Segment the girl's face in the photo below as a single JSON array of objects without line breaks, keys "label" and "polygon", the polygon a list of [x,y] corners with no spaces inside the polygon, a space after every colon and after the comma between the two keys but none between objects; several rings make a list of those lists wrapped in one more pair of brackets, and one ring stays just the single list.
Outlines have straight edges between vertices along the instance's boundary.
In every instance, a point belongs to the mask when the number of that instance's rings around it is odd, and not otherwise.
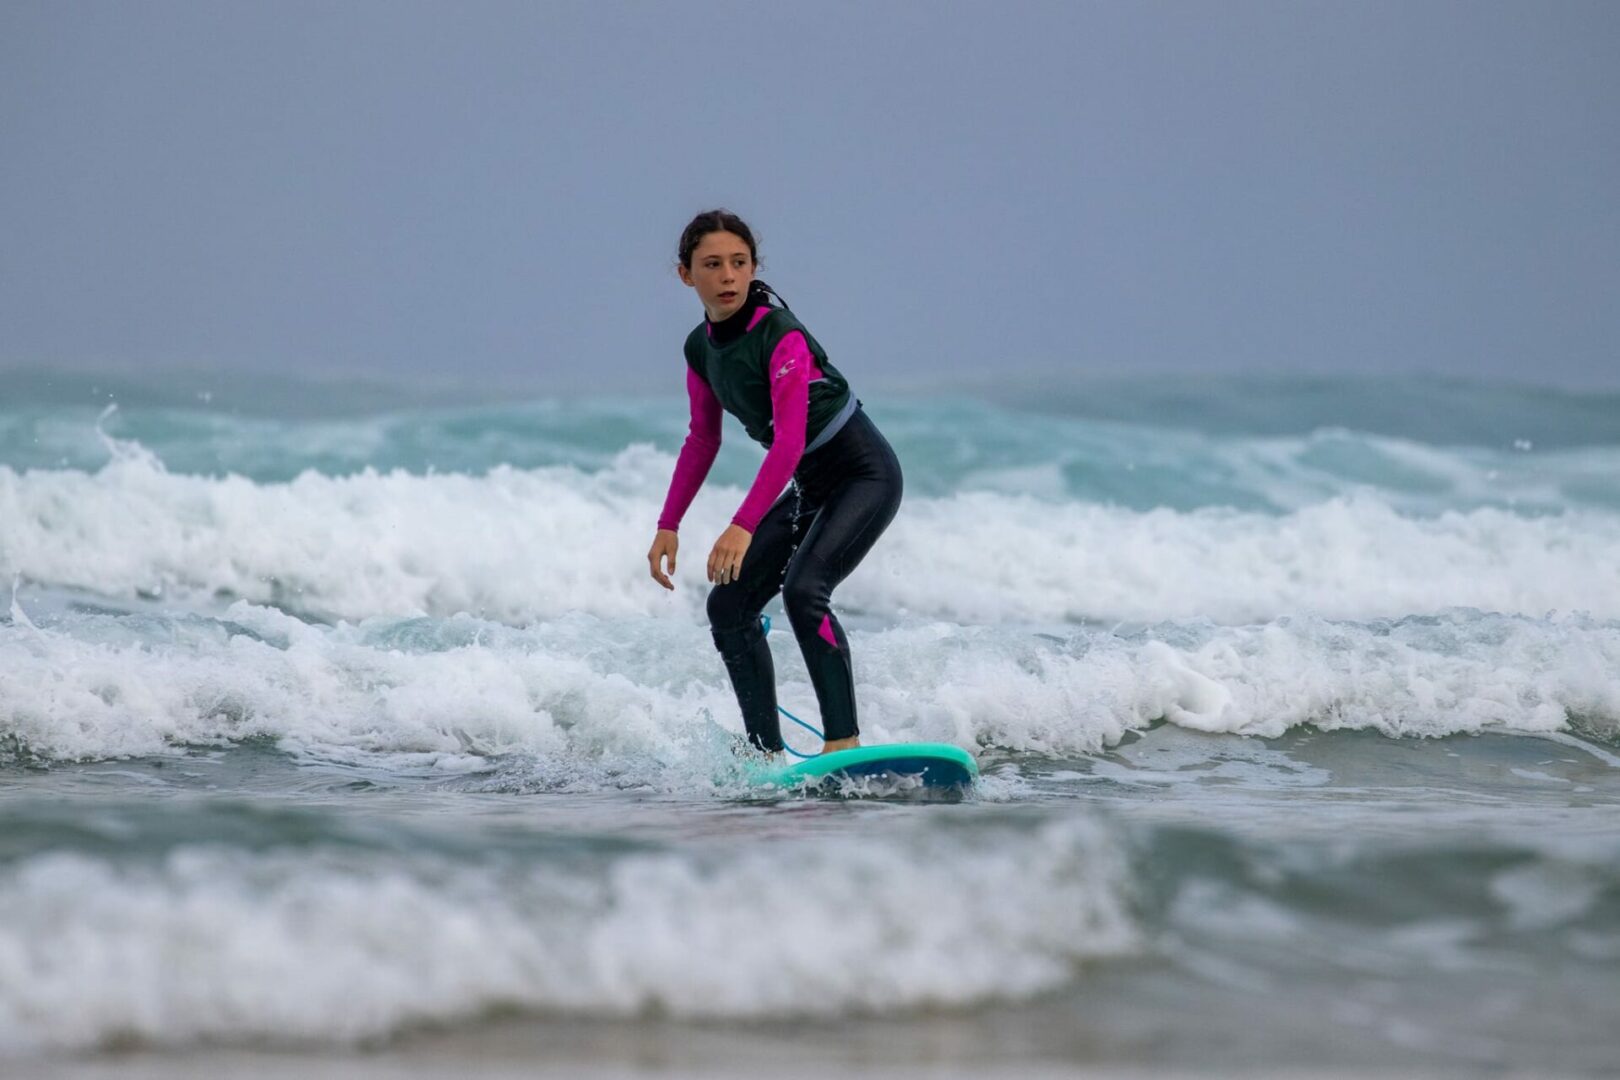
[{"label": "girl's face", "polygon": [[710,320],[718,322],[736,313],[746,300],[750,283],[754,280],[756,267],[748,245],[741,237],[729,232],[717,231],[706,235],[693,251],[690,268],[682,264],[678,269],[683,282],[696,290]]}]

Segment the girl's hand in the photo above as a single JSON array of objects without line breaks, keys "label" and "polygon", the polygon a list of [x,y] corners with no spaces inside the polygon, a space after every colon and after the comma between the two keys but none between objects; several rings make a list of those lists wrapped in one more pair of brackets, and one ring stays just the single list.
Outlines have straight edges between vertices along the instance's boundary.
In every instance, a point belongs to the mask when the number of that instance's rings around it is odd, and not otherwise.
[{"label": "girl's hand", "polygon": [[673,530],[658,530],[648,555],[648,559],[652,578],[667,589],[673,590],[673,584],[660,565],[662,559],[667,558],[668,562],[667,574],[674,574],[676,567],[676,556],[678,548],[678,536]]},{"label": "girl's hand", "polygon": [[744,555],[751,541],[752,534],[738,525],[732,524],[721,535],[711,551],[708,562],[708,578],[711,583],[724,584],[737,581]]}]

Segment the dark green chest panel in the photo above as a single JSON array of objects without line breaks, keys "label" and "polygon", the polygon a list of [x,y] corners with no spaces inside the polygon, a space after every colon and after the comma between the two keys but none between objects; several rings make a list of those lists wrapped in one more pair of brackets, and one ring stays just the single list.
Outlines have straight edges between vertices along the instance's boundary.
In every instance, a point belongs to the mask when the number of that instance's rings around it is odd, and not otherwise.
[{"label": "dark green chest panel", "polygon": [[768,448],[774,439],[771,393],[772,381],[771,358],[780,341],[793,330],[801,332],[824,377],[810,384],[806,439],[808,445],[840,411],[851,393],[846,380],[830,363],[824,350],[789,311],[774,307],[760,322],[738,339],[724,346],[716,346],[706,333],[706,324],[700,324],[687,338],[684,351],[687,364],[710,386],[723,408],[739,419],[750,437]]}]

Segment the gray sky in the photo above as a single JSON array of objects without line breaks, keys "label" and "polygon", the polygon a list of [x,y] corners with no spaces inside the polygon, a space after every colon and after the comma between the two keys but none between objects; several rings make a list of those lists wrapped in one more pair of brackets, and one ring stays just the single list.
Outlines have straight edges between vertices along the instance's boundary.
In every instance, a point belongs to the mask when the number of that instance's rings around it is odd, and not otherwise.
[{"label": "gray sky", "polygon": [[396,372],[679,393],[681,340],[702,312],[672,271],[678,232],[695,211],[726,204],[756,225],[771,280],[851,377],[914,378],[1005,370],[1425,372],[1620,386],[1620,5],[1612,2],[1178,3],[402,3],[4,3],[0,8],[0,365]]}]

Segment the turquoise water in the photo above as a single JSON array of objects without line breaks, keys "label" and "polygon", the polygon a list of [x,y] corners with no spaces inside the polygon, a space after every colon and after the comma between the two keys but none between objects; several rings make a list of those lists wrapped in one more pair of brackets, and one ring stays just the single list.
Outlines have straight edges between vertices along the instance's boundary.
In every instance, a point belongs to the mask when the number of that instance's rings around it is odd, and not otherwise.
[{"label": "turquoise water", "polygon": [[[868,1065],[907,1063],[948,1029],[999,1067],[1034,1061],[1215,1070],[1328,1068],[1598,1074],[1614,1059],[1620,901],[1620,397],[1416,380],[1031,380],[862,396],[907,470],[907,499],[891,530],[836,597],[853,643],[865,737],[955,742],[980,757],[978,797],[957,805],[765,796],[727,779],[739,719],[703,622],[702,557],[739,502],[760,458],[735,427],[686,522],[675,593],[648,580],[644,556],[686,421],[680,398],[442,401],[427,390],[267,382],[244,389],[175,375],[138,381],[19,378],[0,413],[0,744],[0,1054],[52,1061],[134,1047],[150,1054],[267,1047],[331,1054],[528,1025],[536,1061],[575,1023],[599,1024],[609,1040],[777,1040],[792,1062],[828,1062],[791,1032],[836,1033]],[[774,634],[782,702],[814,721],[814,699],[791,641]]]}]

